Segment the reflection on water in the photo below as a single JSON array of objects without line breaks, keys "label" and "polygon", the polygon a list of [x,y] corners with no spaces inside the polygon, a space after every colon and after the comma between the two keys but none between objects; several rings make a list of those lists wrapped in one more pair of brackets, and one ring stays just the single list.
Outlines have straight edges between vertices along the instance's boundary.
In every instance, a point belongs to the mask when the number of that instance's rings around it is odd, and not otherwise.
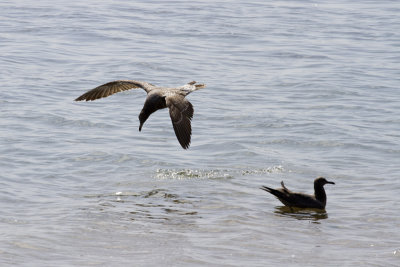
[{"label": "reflection on water", "polygon": [[300,220],[309,220],[313,222],[314,223],[318,223],[319,220],[328,218],[328,214],[325,210],[317,209],[307,209],[297,208],[284,206],[280,206],[275,209],[274,213],[279,215],[282,216],[291,217]]},{"label": "reflection on water", "polygon": [[184,180],[193,179],[229,179],[233,177],[229,172],[228,170],[207,170],[185,169],[157,169],[157,174],[156,172],[155,178],[160,179],[175,179],[179,180],[186,179]]},{"label": "reflection on water", "polygon": [[116,212],[119,218],[128,218],[132,221],[139,221],[145,223],[151,221],[169,221],[174,224],[186,222],[188,221],[183,217],[197,215],[197,211],[193,210],[193,204],[190,200],[179,197],[177,194],[167,192],[165,189],[156,188],[148,191],[136,192],[120,192],[91,195],[87,195],[84,197],[96,199],[99,211]]},{"label": "reflection on water", "polygon": [[280,165],[264,168],[256,168],[235,170],[223,169],[157,169],[156,173],[154,178],[161,179],[175,179],[179,180],[186,179],[184,180],[193,179],[213,179],[217,180],[222,179],[231,179],[237,176],[260,175],[265,174],[278,173],[282,173],[285,169]]}]

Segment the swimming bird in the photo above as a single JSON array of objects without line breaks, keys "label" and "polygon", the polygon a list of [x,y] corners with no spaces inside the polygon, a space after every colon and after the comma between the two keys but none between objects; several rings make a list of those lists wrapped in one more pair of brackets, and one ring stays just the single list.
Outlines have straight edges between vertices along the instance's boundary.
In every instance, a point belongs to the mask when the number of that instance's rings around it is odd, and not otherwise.
[{"label": "swimming bird", "polygon": [[191,120],[193,116],[194,110],[192,105],[185,97],[192,92],[205,87],[205,84],[198,84],[194,81],[188,83],[182,86],[173,88],[155,86],[149,83],[135,80],[117,80],[115,81],[109,82],[92,89],[75,99],[75,101],[83,101],[81,100],[91,101],[108,96],[123,91],[136,88],[141,88],[145,90],[147,95],[144,105],[139,115],[140,126],[139,127],[139,131],[141,131],[143,125],[150,115],[156,111],[168,107],[170,116],[175,133],[176,136],[181,146],[185,149],[189,148],[191,140]]},{"label": "swimming bird", "polygon": [[325,184],[335,184],[334,182],[328,181],[324,177],[320,177],[314,180],[314,195],[310,195],[301,193],[297,193],[293,192],[286,188],[283,182],[281,182],[282,188],[274,189],[264,186],[263,185],[260,189],[264,190],[272,194],[278,198],[283,204],[290,207],[307,208],[325,209],[327,199],[324,187]]}]

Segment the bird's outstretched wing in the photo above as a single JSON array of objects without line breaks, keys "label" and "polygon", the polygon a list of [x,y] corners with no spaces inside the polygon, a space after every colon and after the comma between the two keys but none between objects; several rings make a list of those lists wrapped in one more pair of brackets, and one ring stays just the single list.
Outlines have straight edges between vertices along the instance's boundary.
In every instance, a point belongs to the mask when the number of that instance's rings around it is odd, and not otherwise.
[{"label": "bird's outstretched wing", "polygon": [[155,86],[149,83],[145,82],[138,81],[132,80],[118,80],[116,81],[108,82],[93,89],[88,91],[79,97],[74,100],[77,101],[83,101],[81,100],[91,101],[111,95],[119,92],[124,91],[135,88],[140,88],[144,89],[147,93],[151,91]]},{"label": "bird's outstretched wing", "polygon": [[185,149],[189,148],[191,140],[191,120],[193,116],[194,110],[192,104],[187,100],[186,100],[184,96],[178,95],[175,95],[166,97],[166,104],[169,109],[169,111],[174,130],[177,138],[182,147]]}]

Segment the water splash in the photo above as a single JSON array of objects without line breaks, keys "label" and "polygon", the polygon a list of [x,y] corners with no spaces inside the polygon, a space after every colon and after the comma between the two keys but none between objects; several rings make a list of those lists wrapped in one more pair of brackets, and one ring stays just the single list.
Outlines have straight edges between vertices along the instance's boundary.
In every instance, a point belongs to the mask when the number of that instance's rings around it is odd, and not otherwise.
[{"label": "water splash", "polygon": [[233,177],[233,175],[227,170],[212,170],[180,169],[157,169],[156,173],[154,177],[158,179],[175,179],[179,180],[186,179],[229,179]]},{"label": "water splash", "polygon": [[230,179],[236,176],[255,175],[275,173],[280,173],[284,172],[283,166],[279,165],[266,168],[254,169],[235,170],[219,169],[209,169],[211,170],[203,169],[157,169],[156,173],[153,178],[160,179],[175,179],[179,180],[184,179]]}]

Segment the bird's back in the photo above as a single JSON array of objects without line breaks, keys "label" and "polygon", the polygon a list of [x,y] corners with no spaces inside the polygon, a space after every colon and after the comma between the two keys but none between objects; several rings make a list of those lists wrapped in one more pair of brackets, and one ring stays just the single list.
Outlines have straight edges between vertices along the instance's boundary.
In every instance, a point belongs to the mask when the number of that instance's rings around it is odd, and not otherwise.
[{"label": "bird's back", "polygon": [[[300,193],[291,193],[290,195],[289,193],[285,199],[286,204],[283,202],[281,202],[288,206],[303,208],[316,208],[321,209],[325,208],[325,206],[313,196],[311,195]],[[280,199],[279,199],[279,200],[283,201]]]}]

